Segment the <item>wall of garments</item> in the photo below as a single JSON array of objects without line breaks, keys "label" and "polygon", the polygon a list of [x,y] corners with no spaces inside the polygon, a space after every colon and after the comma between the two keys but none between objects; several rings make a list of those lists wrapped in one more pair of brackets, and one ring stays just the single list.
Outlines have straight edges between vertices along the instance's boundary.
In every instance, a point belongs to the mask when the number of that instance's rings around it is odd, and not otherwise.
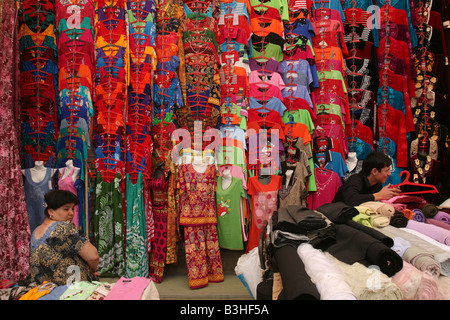
[{"label": "wall of garments", "polygon": [[20,157],[31,231],[43,221],[43,194],[50,189],[66,189],[76,193],[80,200],[73,223],[91,238],[100,254],[99,273],[105,277],[148,277],[157,282],[163,281],[165,265],[177,263],[179,247],[184,247],[189,286],[196,289],[224,279],[220,250],[240,250],[248,252],[257,246],[261,230],[275,211],[292,205],[314,209],[331,202],[337,189],[350,175],[358,173],[366,155],[376,150],[386,153],[394,162],[388,183],[399,184],[406,178],[415,183],[435,186],[441,192],[426,195],[427,202],[439,204],[450,195],[448,79],[447,30],[450,18],[446,1],[322,0],[163,0],[17,0],[20,88]]}]

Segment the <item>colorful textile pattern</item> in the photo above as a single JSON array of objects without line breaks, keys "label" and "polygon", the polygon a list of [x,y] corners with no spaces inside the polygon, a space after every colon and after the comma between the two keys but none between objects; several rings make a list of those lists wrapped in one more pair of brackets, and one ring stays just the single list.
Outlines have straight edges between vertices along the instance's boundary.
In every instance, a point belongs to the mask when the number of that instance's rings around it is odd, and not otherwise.
[{"label": "colorful textile pattern", "polygon": [[216,180],[215,182],[216,171],[214,165],[205,165],[198,168],[190,164],[184,164],[179,167],[178,179],[180,190],[180,225],[184,225],[186,260],[188,271],[189,284],[191,288],[199,288],[207,285],[208,281],[215,282],[223,281],[223,271],[219,245],[217,235],[217,223],[215,199],[215,194]]},{"label": "colorful textile pattern", "polygon": [[97,177],[95,193],[96,199],[94,217],[94,232],[95,242],[100,258],[98,267],[98,271],[102,277],[111,277],[122,276],[125,270],[124,243],[124,216],[122,199],[123,193],[121,186],[121,176],[118,172],[112,182],[104,181],[100,172],[98,172]]},{"label": "colorful textile pattern", "polygon": [[168,235],[167,229],[168,225],[168,213],[169,209],[168,196],[169,181],[163,174],[160,178],[153,177],[150,181],[150,187],[152,191],[152,206],[155,224],[155,232],[154,239],[151,244],[151,248],[149,256],[150,275],[155,282],[160,283],[163,277],[164,269],[166,262]]},{"label": "colorful textile pattern", "polygon": [[17,11],[15,1],[3,1],[0,5],[0,18],[2,22],[0,26],[0,40],[3,47],[0,56],[0,84],[0,108],[2,115],[0,119],[0,166],[2,170],[0,177],[0,203],[2,203],[0,211],[0,256],[0,274],[6,279],[17,281],[25,279],[29,272],[29,254],[30,232],[21,169],[21,160],[20,156],[21,146],[17,135],[10,134],[20,126],[19,116],[17,112],[20,108],[18,101],[18,81],[19,75],[17,71],[19,46],[17,39],[17,34],[11,33],[14,28]]},{"label": "colorful textile pattern", "polygon": [[58,221],[50,225],[44,234],[39,238],[35,237],[33,232],[30,247],[31,247],[30,256],[30,269],[32,282],[36,282],[40,285],[46,281],[54,283],[58,285],[65,285],[72,279],[79,281],[92,281],[96,279],[88,264],[77,254],[88,241],[84,235],[76,228],[72,222],[66,221]]},{"label": "colorful textile pattern", "polygon": [[19,66],[20,74],[20,84],[21,112],[22,168],[32,167],[35,161],[41,161],[45,163],[56,156],[59,127],[57,122],[58,90],[58,52],[56,35],[55,0],[39,2],[29,0],[19,2],[19,40],[20,62]]}]

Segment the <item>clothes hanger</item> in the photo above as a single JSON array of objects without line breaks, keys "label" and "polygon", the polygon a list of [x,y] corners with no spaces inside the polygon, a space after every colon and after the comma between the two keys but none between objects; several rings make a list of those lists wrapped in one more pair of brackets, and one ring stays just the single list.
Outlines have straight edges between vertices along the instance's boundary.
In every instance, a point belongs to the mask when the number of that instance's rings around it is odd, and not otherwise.
[{"label": "clothes hanger", "polygon": [[406,186],[410,186],[418,188],[420,188],[423,190],[413,191],[403,191],[399,194],[402,195],[423,194],[435,194],[440,192],[437,189],[434,185],[425,184],[421,184],[412,182],[409,181],[410,176],[410,172],[406,170],[403,170],[399,175],[400,177],[405,174],[405,178],[402,182],[398,184],[393,186],[393,188],[398,188],[402,189],[402,187]]}]

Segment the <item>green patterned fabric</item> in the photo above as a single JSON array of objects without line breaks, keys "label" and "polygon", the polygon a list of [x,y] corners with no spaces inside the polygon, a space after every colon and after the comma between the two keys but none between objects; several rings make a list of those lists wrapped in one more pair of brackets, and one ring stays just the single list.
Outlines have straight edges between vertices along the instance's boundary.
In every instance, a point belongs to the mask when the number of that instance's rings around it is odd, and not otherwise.
[{"label": "green patterned fabric", "polygon": [[126,176],[126,248],[125,278],[142,277],[147,277],[149,273],[146,228],[146,223],[145,206],[143,190],[143,177],[141,173],[139,173],[136,183],[133,183],[128,173]]},{"label": "green patterned fabric", "polygon": [[108,277],[123,277],[124,269],[124,217],[122,201],[123,197],[121,186],[121,175],[117,172],[112,182],[104,182],[100,172],[97,175],[95,195],[96,195],[94,218],[94,233],[96,246],[100,257],[99,261],[98,270],[101,276]]}]

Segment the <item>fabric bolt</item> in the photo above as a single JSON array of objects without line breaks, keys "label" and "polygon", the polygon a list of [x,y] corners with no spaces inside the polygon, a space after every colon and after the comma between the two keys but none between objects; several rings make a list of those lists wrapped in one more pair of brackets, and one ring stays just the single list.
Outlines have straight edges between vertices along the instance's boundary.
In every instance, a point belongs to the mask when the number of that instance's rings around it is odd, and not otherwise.
[{"label": "fabric bolt", "polygon": [[334,257],[328,253],[325,254],[332,259],[337,264],[344,274],[346,282],[349,284],[354,294],[358,300],[402,300],[403,296],[402,292],[398,286],[392,281],[391,277],[389,277],[375,268],[369,268],[360,263],[356,262],[352,264],[345,263]]},{"label": "fabric bolt", "polygon": [[306,234],[311,231],[323,228],[327,226],[327,222],[323,216],[305,207],[298,205],[290,205],[285,208],[279,208],[277,212],[277,217],[276,222],[272,226],[273,230],[281,230],[294,233],[301,234]]},{"label": "fabric bolt", "polygon": [[356,300],[356,298],[351,287],[346,283],[344,274],[338,266],[323,252],[314,248],[309,244],[305,243],[298,246],[297,251],[300,258],[304,263],[306,272],[310,277],[312,282],[315,284],[320,295],[320,300]]},{"label": "fabric bolt", "polygon": [[432,275],[438,277],[441,273],[441,267],[438,261],[434,257],[434,255],[425,251],[414,245],[410,245],[405,251],[402,257],[404,261],[411,264],[419,270],[426,271]]},{"label": "fabric bolt", "polygon": [[305,265],[297,253],[297,247],[289,246],[283,246],[274,250],[274,257],[276,261],[278,269],[282,275],[282,280],[283,288],[277,300],[320,300],[320,294],[315,285],[311,280],[305,269]]},{"label": "fabric bolt", "polygon": [[435,240],[420,233],[406,228],[399,228],[391,226],[388,226],[383,228],[379,229],[379,231],[389,236],[394,237],[398,236],[411,243],[412,246],[415,246],[424,251],[433,254],[435,260],[440,264],[441,270],[441,274],[448,276],[450,273],[450,251],[447,246],[441,244]]},{"label": "fabric bolt", "polygon": [[391,217],[395,212],[395,210],[393,206],[389,204],[382,203],[377,201],[368,201],[370,202],[365,202],[361,204],[361,206],[365,206],[370,208],[374,210],[377,214],[387,217]]},{"label": "fabric bolt", "polygon": [[334,223],[346,223],[359,213],[357,209],[353,206],[347,205],[342,202],[338,202],[334,203],[327,203],[315,209],[319,212],[325,215],[328,219]]},{"label": "fabric bolt", "polygon": [[406,227],[407,224],[409,219],[401,212],[400,211],[396,211],[393,216],[390,217],[390,221],[389,223],[390,225],[398,228],[402,228]]},{"label": "fabric bolt", "polygon": [[432,219],[426,219],[426,221],[425,222],[429,224],[435,225],[442,228],[449,230],[450,230],[450,224],[448,222],[444,222],[440,220]]},{"label": "fabric bolt", "polygon": [[392,281],[399,287],[402,292],[403,298],[405,300],[442,300],[443,296],[439,288],[439,283],[437,279],[428,273],[420,271],[409,263],[405,263],[403,269],[398,273],[392,277]]},{"label": "fabric bolt", "polygon": [[423,210],[417,209],[413,209],[412,212],[414,213],[413,220],[420,222],[425,222],[426,220],[426,218],[423,212],[421,211]]},{"label": "fabric bolt", "polygon": [[435,205],[431,203],[428,203],[421,207],[421,211],[422,211],[426,218],[433,218],[439,211],[439,210],[436,205]]},{"label": "fabric bolt", "polygon": [[407,249],[411,248],[411,243],[404,239],[400,237],[394,237],[393,239],[394,243],[392,247],[390,248],[393,250],[403,258],[404,255]]},{"label": "fabric bolt", "polygon": [[[351,264],[357,262],[367,266],[372,265],[377,265],[383,273],[391,277],[402,268],[402,258],[385,244],[371,235],[352,226],[345,224],[336,224],[336,244],[331,245],[326,251],[342,261]],[[355,222],[355,225],[359,225],[359,228],[365,227]]]},{"label": "fabric bolt", "polygon": [[433,225],[429,224],[427,224],[424,222],[420,222],[413,220],[409,220],[407,225],[406,227],[407,229],[411,229],[424,234],[441,243],[446,245],[450,245],[450,231],[446,229]]}]

